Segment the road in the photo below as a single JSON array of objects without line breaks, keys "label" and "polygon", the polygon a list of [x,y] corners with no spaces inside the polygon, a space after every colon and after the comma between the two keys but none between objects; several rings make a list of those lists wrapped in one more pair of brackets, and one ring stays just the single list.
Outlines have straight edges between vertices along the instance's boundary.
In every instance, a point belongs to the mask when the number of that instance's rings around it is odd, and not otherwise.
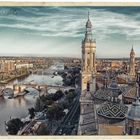
[{"label": "road", "polygon": [[80,88],[78,88],[76,89],[77,95],[72,104],[69,110],[69,111],[63,119],[60,125],[56,130],[53,135],[59,135],[68,134],[72,133],[69,131],[75,126],[74,123],[75,123],[74,121],[79,118],[78,117],[80,114],[79,110],[80,108],[80,104],[79,100],[80,96],[80,90],[81,92]]}]

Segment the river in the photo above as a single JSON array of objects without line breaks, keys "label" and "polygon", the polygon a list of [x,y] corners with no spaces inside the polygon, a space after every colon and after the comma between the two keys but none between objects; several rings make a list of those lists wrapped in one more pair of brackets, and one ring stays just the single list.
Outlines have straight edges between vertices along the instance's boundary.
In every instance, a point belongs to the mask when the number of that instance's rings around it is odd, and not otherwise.
[{"label": "river", "polygon": [[[36,99],[38,96],[38,91],[34,89],[30,89],[30,93],[25,95],[26,96],[14,98],[15,99],[9,99],[5,97],[7,96],[1,97],[0,98],[0,135],[8,135],[6,131],[5,130],[5,121],[9,120],[11,116],[11,118],[23,118],[27,116],[28,114],[28,108],[33,107],[34,107]],[[17,79],[11,82],[10,83],[10,84],[14,84],[19,82],[22,83],[28,83],[32,81],[35,83],[41,84],[56,85],[62,85],[62,78],[59,76],[54,76],[53,78],[51,74],[45,75],[41,75],[33,74],[23,79],[17,80]],[[50,71],[57,70],[57,66],[53,66],[48,70]]]}]

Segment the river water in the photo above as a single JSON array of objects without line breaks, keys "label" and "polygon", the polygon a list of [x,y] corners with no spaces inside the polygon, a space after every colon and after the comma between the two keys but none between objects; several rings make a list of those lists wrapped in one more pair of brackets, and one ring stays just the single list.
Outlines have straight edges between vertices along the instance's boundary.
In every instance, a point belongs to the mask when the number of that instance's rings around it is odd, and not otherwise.
[{"label": "river water", "polygon": [[[30,91],[30,93],[25,95],[24,97],[18,97],[13,99],[9,99],[5,97],[7,96],[1,97],[0,98],[0,135],[7,135],[7,132],[5,130],[5,121],[9,120],[11,116],[11,118],[23,118],[27,116],[28,114],[28,108],[33,107],[34,107],[36,99],[38,96],[38,91],[34,89],[29,89]],[[41,75],[33,74],[23,79],[17,80],[13,80],[15,81],[10,82],[10,84],[14,84],[19,82],[22,83],[28,83],[32,81],[32,82],[40,84],[57,85],[62,85],[62,78],[59,76],[54,76],[53,78],[51,74],[45,75]],[[57,66],[53,66],[48,70],[57,70]]]}]

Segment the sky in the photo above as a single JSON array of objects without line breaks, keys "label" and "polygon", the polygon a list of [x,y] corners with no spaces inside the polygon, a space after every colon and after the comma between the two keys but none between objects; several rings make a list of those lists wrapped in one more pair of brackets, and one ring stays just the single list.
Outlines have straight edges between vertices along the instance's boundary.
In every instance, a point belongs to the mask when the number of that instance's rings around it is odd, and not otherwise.
[{"label": "sky", "polygon": [[85,27],[86,22],[88,17],[88,11],[90,11],[90,19],[93,26],[92,30],[93,34],[93,39],[96,39],[97,54],[97,58],[118,58],[128,57],[133,44],[136,53],[136,57],[140,57],[140,7],[71,7],[52,6],[48,7],[0,7],[0,55],[11,56],[18,56],[22,55],[29,56],[44,56],[48,57],[53,56],[74,57],[81,58],[81,43],[84,38],[86,28]]}]

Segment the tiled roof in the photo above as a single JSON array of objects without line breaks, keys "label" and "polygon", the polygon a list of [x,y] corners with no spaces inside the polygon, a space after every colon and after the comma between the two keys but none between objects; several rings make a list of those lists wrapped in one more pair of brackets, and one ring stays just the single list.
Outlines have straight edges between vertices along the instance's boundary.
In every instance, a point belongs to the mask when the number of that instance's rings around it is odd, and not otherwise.
[{"label": "tiled roof", "polygon": [[108,102],[107,102],[103,104],[97,109],[97,114],[106,118],[115,119],[124,119],[125,117],[125,115],[128,109],[125,105],[116,103]]},{"label": "tiled roof", "polygon": [[136,87],[129,87],[131,86],[127,87],[124,89],[123,95],[122,93],[123,97],[125,97],[133,99],[136,97]]}]

